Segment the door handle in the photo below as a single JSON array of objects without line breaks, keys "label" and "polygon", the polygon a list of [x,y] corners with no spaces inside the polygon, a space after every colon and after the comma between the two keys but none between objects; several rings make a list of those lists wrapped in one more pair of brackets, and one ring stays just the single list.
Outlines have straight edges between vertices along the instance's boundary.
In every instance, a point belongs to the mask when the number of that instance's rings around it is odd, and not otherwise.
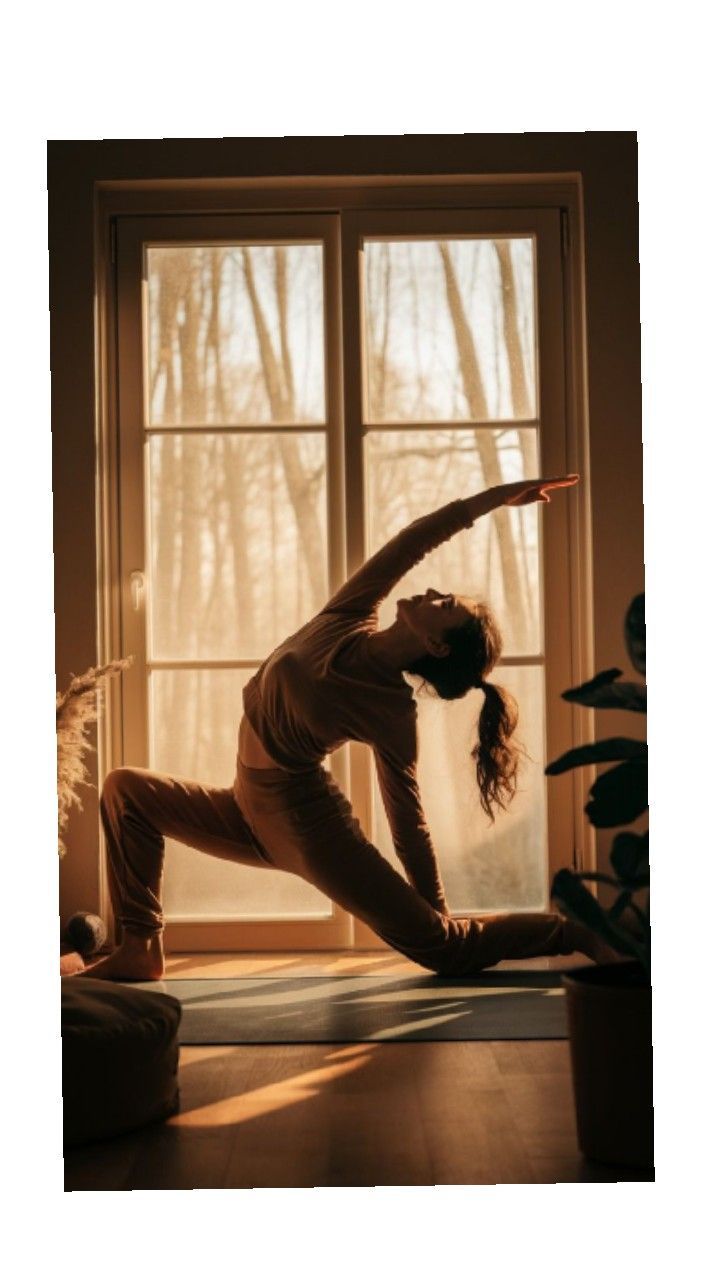
[{"label": "door handle", "polygon": [[130,586],[132,607],[134,611],[140,611],[145,583],[143,572],[138,570],[131,573],[130,578]]}]

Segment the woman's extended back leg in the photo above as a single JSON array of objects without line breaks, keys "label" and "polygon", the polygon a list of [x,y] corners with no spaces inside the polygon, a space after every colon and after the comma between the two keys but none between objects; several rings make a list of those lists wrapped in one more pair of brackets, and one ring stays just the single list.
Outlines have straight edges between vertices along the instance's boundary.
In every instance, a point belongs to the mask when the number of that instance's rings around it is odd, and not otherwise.
[{"label": "woman's extended back leg", "polygon": [[[159,939],[163,926],[161,895],[166,836],[213,856],[261,868],[271,866],[264,857],[230,789],[214,788],[189,780],[134,767],[121,767],[108,773],[101,792],[100,810],[106,841],[110,892],[116,923],[122,927],[123,936],[120,951],[85,970],[86,975],[109,978],[162,976],[162,950]],[[145,964],[140,958],[138,973],[127,973],[127,950],[149,957]]]}]

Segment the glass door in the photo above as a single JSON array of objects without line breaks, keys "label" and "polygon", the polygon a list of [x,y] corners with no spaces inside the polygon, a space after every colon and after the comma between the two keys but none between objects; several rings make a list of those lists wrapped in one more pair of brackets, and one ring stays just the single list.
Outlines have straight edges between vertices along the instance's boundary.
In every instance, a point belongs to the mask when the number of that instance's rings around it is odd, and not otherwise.
[{"label": "glass door", "polygon": [[[323,606],[330,592],[330,572],[339,581],[336,547],[330,548],[328,529],[342,530],[343,514],[337,507],[340,437],[334,327],[327,322],[336,304],[336,222],[329,218],[183,219],[121,223],[118,240],[119,366],[122,510],[121,523],[123,650],[137,655],[124,695],[124,761],[225,788],[232,786],[243,686],[271,650]],[[240,948],[347,945],[350,919],[319,891],[298,877],[209,858],[171,840],[167,842],[163,896],[169,948]],[[334,770],[344,782],[341,759]]]},{"label": "glass door", "polygon": [[[556,210],[347,214],[343,220],[343,280],[346,303],[346,432],[349,473],[363,478],[352,490],[348,528],[356,534],[351,560],[362,561],[411,520],[450,501],[504,482],[566,471],[560,219]],[[520,709],[518,737],[527,751],[515,800],[492,826],[481,809],[471,754],[484,695],[475,690],[454,703],[418,691],[419,784],[450,907],[458,915],[547,908],[554,859],[567,862],[573,834],[572,797],[553,791],[554,811],[549,815],[544,767],[552,747],[570,728],[559,692],[571,683],[568,509],[561,499],[547,507],[504,508],[438,548],[401,581],[380,610],[380,627],[394,620],[397,598],[433,588],[482,598],[495,611],[504,637],[504,654],[492,678],[515,695]],[[355,750],[353,787],[375,845],[399,869],[369,752]],[[373,934],[357,924],[356,939],[369,945]]]},{"label": "glass door", "polygon": [[[558,209],[402,209],[312,214],[121,217],[117,235],[119,560],[116,592],[110,603],[122,622],[122,652],[137,658],[123,682],[122,761],[231,787],[244,684],[276,645],[301,626],[364,559],[416,516],[500,482],[569,470],[560,217]],[[528,752],[514,804],[490,826],[480,807],[471,753],[482,697],[479,690],[452,704],[419,692],[419,782],[451,909],[458,914],[544,908],[553,871],[571,859],[574,832],[573,779],[555,777],[549,807],[543,765],[573,742],[572,708],[559,697],[572,682],[572,564],[577,552],[572,494],[543,507],[508,508],[462,532],[416,566],[381,609],[380,626],[393,620],[396,597],[433,587],[483,597],[498,615],[506,647],[493,679],[515,693],[520,707],[519,738]],[[382,946],[377,936],[297,877],[216,860],[168,841],[164,894],[169,949],[238,950]],[[372,840],[398,869],[368,748],[351,743],[326,761]]]}]

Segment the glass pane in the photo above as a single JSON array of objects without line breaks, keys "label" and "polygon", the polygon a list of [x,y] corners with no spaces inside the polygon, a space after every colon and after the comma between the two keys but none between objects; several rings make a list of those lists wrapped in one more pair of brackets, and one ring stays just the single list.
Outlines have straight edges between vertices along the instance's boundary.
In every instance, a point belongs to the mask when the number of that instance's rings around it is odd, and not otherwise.
[{"label": "glass pane", "polygon": [[151,425],[248,424],[322,422],[325,418],[322,244],[289,244],[149,247],[147,253],[147,340],[149,421]]},{"label": "glass pane", "polygon": [[149,609],[151,658],[170,660],[262,658],[320,609],[328,597],[325,433],[292,434],[190,435],[172,433],[148,437],[148,469],[150,560]]},{"label": "glass pane", "polygon": [[[248,670],[154,671],[150,678],[150,767],[159,771],[224,788],[233,786],[238,726],[242,713],[242,689],[253,673]],[[162,904],[169,920],[181,916],[201,920],[205,918],[326,918],[332,914],[332,906],[326,897],[302,879],[288,873],[232,863],[196,851],[174,841],[167,841]]]},{"label": "glass pane", "polygon": [[366,405],[368,422],[423,421],[485,421],[499,419],[527,419],[536,417],[535,300],[534,241],[530,238],[464,238],[460,239],[366,240],[364,246],[364,304]]},{"label": "glass pane", "polygon": [[[369,550],[370,554],[411,521],[459,497],[468,497],[494,484],[538,475],[536,429],[511,427],[506,429],[398,431],[369,432],[365,438]],[[537,505],[519,507],[505,507],[488,518],[480,519],[429,554],[404,577],[380,609],[380,627],[389,626],[395,616],[397,598],[434,588],[482,598],[496,614],[503,635],[505,656],[542,653]]]},{"label": "glass pane", "polygon": [[[492,681],[507,688],[518,700],[520,715],[517,736],[531,757],[521,765],[518,791],[506,813],[499,812],[493,827],[481,808],[471,750],[477,739],[477,721],[484,698],[478,690],[457,701],[445,701],[425,692],[417,695],[419,752],[418,774],[423,806],[438,859],[449,905],[454,914],[468,914],[516,909],[545,910],[547,885],[544,697],[544,676],[541,667],[496,668]],[[374,842],[395,867],[402,870],[394,850],[374,771]]]}]

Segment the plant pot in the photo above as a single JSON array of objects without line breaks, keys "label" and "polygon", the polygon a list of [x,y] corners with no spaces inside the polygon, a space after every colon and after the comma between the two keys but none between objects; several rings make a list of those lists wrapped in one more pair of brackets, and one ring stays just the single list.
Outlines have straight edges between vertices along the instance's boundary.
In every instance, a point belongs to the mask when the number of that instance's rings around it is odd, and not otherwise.
[{"label": "plant pot", "polygon": [[614,964],[588,966],[564,976],[579,1147],[587,1158],[607,1163],[653,1168],[652,1048],[651,989],[642,967],[635,961]]}]

